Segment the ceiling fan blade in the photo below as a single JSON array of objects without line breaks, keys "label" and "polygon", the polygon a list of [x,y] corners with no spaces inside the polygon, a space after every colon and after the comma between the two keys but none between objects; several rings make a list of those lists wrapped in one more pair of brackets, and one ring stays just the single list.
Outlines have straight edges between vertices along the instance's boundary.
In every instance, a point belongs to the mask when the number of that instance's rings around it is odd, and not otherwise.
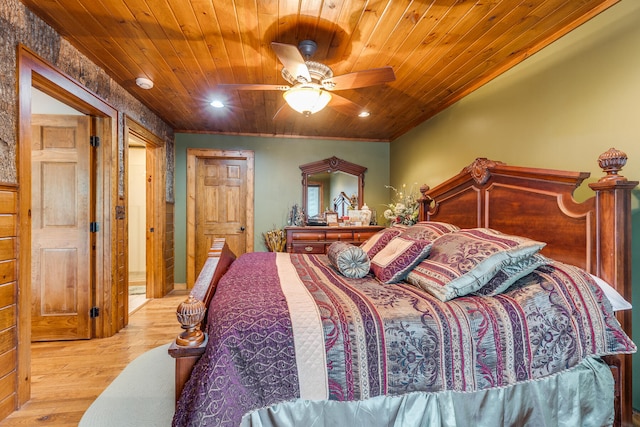
[{"label": "ceiling fan blade", "polygon": [[267,91],[272,90],[285,91],[291,88],[290,86],[284,85],[279,85],[257,84],[218,84],[217,88],[224,90],[262,90]]},{"label": "ceiling fan blade", "polygon": [[300,78],[305,79],[307,83],[311,81],[311,77],[302,55],[297,47],[293,45],[274,42],[271,43],[272,48],[279,59],[284,66],[291,75],[298,80]]},{"label": "ceiling fan blade", "polygon": [[358,71],[333,77],[322,81],[322,85],[329,90],[341,90],[358,88],[376,85],[394,81],[396,78],[392,67],[389,66],[385,67]]},{"label": "ceiling fan blade", "polygon": [[366,110],[364,108],[352,101],[336,94],[332,92],[331,96],[332,96],[331,100],[328,105],[328,106],[345,115],[355,117]]}]

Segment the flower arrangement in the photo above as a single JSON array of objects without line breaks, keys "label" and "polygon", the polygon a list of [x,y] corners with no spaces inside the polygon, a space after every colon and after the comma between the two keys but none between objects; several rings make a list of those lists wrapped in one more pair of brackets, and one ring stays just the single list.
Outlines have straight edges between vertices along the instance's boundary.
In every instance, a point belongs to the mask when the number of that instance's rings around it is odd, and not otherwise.
[{"label": "flower arrangement", "polygon": [[413,225],[418,221],[419,209],[419,200],[421,196],[415,188],[415,184],[406,192],[406,184],[402,184],[402,192],[391,186],[385,186],[385,187],[394,191],[394,195],[392,203],[385,205],[387,208],[384,212],[384,218],[389,221],[391,225],[396,224]]}]

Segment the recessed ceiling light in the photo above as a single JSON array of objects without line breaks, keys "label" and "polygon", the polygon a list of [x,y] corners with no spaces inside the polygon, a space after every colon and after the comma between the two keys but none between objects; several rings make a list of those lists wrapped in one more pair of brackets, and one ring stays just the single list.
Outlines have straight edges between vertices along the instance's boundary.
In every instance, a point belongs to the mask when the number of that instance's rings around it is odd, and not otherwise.
[{"label": "recessed ceiling light", "polygon": [[361,111],[363,112],[360,112],[358,116],[362,118],[368,117],[370,116],[370,112],[366,111]]},{"label": "recessed ceiling light", "polygon": [[224,104],[219,100],[215,100],[211,102],[210,105],[216,108],[223,108],[224,106]]},{"label": "recessed ceiling light", "polygon": [[141,88],[147,90],[153,88],[154,84],[153,81],[147,78],[143,77],[140,77],[136,78],[136,84]]}]

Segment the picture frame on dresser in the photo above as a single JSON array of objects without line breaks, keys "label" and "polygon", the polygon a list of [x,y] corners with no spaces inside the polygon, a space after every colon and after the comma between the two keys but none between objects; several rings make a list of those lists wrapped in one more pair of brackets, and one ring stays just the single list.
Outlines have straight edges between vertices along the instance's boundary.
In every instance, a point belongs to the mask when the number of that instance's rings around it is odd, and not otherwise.
[{"label": "picture frame on dresser", "polygon": [[338,214],[334,212],[327,212],[325,215],[325,219],[328,226],[337,226],[338,224]]}]

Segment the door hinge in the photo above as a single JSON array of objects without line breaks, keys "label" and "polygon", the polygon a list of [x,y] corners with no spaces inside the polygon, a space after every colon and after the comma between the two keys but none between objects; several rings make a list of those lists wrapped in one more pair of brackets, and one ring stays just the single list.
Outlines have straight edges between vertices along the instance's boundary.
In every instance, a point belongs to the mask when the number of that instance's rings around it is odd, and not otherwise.
[{"label": "door hinge", "polygon": [[90,318],[97,318],[99,315],[99,307],[95,306],[90,309]]},{"label": "door hinge", "polygon": [[99,223],[97,222],[91,222],[90,225],[90,231],[91,233],[95,233],[99,231]]},{"label": "door hinge", "polygon": [[100,145],[100,137],[98,136],[93,135],[91,136],[90,137],[90,145],[93,147],[99,147]]}]

